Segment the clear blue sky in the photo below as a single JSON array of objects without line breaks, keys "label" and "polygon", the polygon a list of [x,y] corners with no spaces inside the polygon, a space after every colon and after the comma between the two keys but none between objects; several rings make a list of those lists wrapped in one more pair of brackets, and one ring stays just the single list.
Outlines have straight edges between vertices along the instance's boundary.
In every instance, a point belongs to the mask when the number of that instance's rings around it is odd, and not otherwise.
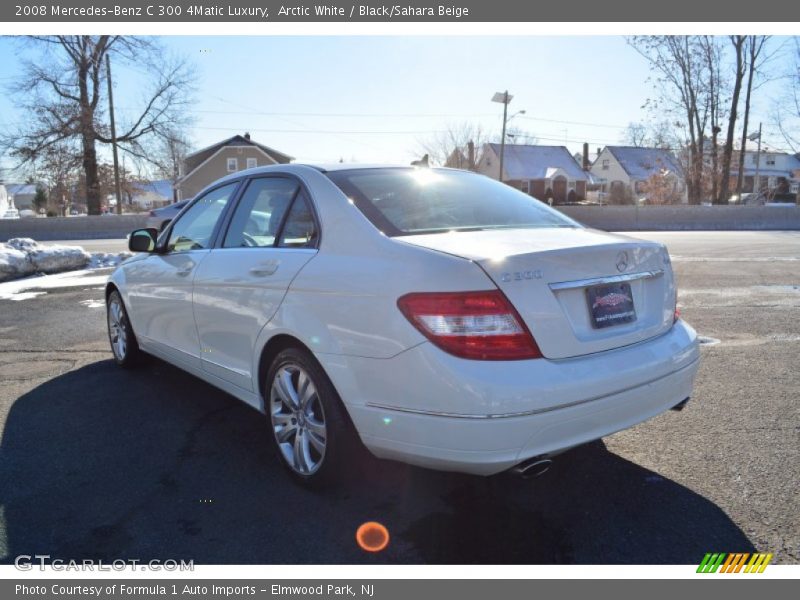
[{"label": "clear blue sky", "polygon": [[[517,126],[538,137],[540,144],[565,144],[575,153],[585,140],[595,147],[620,142],[625,124],[649,118],[642,106],[652,91],[647,63],[620,37],[219,37],[176,36],[162,39],[169,48],[194,60],[200,77],[191,140],[196,149],[239,132],[250,131],[254,139],[303,160],[314,161],[406,162],[419,156],[419,142],[452,123],[467,121],[480,124],[499,139],[502,105],[489,101],[494,92],[507,89],[515,96],[509,110],[527,110],[513,121]],[[115,99],[122,121],[139,104],[139,73],[121,68],[115,76]],[[17,40],[0,37],[0,89],[15,81],[25,51]],[[0,124],[17,122],[24,116],[16,110],[14,95],[0,96]],[[755,121],[768,121],[774,94],[767,91],[755,107]],[[768,131],[764,139],[779,148],[784,145],[778,136]]]}]

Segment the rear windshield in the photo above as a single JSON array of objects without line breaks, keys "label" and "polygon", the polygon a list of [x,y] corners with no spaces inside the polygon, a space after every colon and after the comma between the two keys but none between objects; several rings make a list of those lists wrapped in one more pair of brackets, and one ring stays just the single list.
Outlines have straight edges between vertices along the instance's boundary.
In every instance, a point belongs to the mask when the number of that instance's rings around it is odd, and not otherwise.
[{"label": "rear windshield", "polygon": [[453,231],[525,228],[580,227],[577,223],[532,197],[513,188],[484,176],[468,172],[421,168],[378,168],[327,172],[328,177],[344,192],[375,226],[389,236],[410,235]]}]

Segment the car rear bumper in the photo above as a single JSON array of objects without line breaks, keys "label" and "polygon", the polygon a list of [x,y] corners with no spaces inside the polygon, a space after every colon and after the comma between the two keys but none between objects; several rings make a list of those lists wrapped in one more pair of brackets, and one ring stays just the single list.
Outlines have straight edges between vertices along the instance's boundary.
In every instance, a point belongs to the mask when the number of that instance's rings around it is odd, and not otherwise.
[{"label": "car rear bumper", "polygon": [[501,472],[535,456],[553,454],[633,426],[671,408],[691,396],[693,381],[700,362],[695,331],[680,321],[668,333],[645,342],[611,351],[560,361],[537,360],[496,363],[455,359],[426,343],[387,360],[319,356],[347,406],[364,443],[375,455],[436,469],[486,475]]}]

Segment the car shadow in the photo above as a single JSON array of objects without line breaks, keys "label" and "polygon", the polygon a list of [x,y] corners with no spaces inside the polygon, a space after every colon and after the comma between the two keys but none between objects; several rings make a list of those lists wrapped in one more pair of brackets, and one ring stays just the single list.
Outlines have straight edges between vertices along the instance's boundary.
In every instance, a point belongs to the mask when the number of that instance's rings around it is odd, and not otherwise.
[{"label": "car shadow", "polygon": [[[11,563],[17,555],[45,554],[62,559],[194,560],[198,564],[346,563],[548,564],[553,563],[698,563],[708,550],[753,552],[754,547],[743,532],[714,503],[683,486],[609,452],[600,441],[558,456],[552,471],[530,482],[506,476],[483,478],[435,472],[365,456],[352,462],[346,484],[322,491],[309,491],[291,482],[272,452],[263,416],[224,393],[155,358],[139,370],[123,371],[109,360],[95,362],[53,378],[18,398],[9,410],[0,441],[0,562]],[[392,539],[386,550],[375,555],[360,550],[353,535],[361,523],[374,520],[385,524]]]}]

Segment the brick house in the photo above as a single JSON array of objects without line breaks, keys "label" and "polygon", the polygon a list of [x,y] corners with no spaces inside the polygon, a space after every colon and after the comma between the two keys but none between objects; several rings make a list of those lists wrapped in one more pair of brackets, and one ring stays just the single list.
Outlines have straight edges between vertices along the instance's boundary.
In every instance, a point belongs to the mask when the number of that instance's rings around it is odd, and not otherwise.
[{"label": "brick house", "polygon": [[[591,177],[576,161],[565,146],[545,146],[539,145],[505,144],[502,181],[541,200],[551,200],[556,204],[572,201],[581,201],[586,199],[586,189]],[[478,172],[499,180],[499,167],[500,144],[486,144],[484,148],[477,167]]]}]

